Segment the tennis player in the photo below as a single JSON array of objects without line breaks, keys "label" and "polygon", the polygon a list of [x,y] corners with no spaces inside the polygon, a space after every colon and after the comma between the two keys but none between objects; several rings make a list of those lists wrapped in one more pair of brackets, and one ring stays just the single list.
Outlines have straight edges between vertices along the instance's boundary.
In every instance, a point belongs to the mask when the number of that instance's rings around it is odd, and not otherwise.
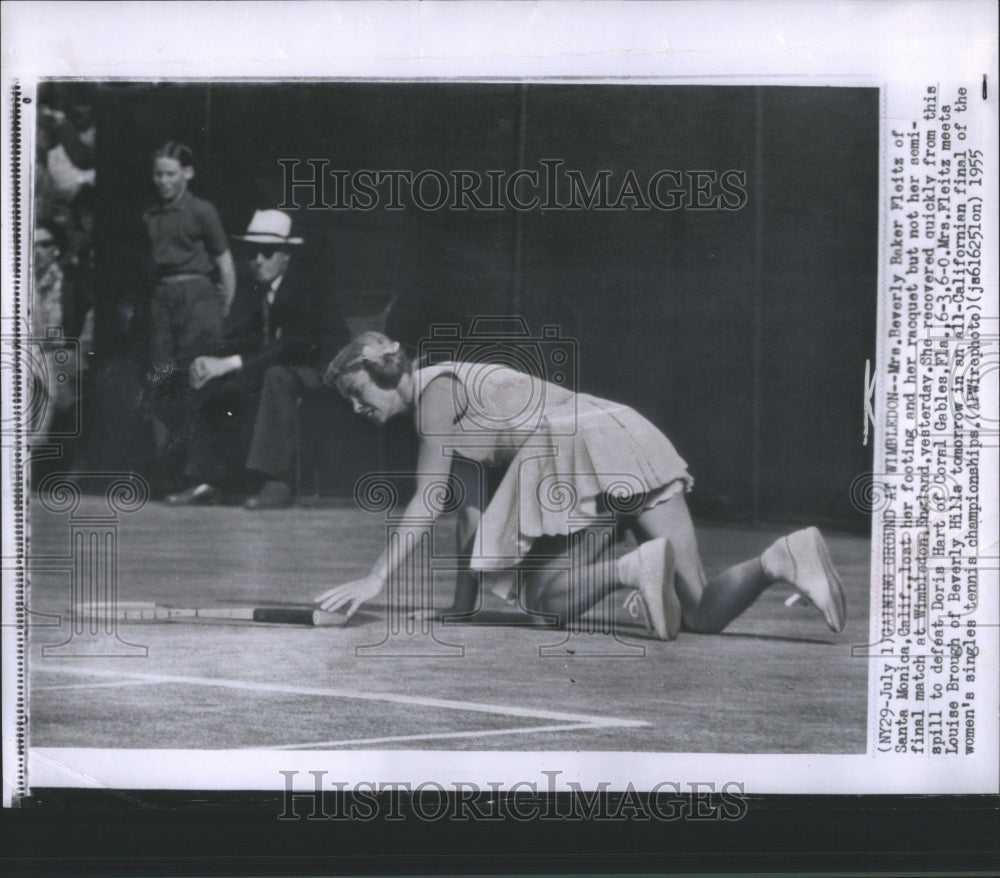
[{"label": "tennis player", "polygon": [[[781,538],[755,557],[733,566],[708,582],[684,496],[694,486],[685,464],[668,439],[646,419],[627,406],[572,391],[511,368],[490,363],[449,362],[417,369],[399,344],[380,333],[366,331],[339,352],[324,378],[352,403],[355,412],[380,425],[397,416],[413,416],[420,440],[416,492],[402,516],[402,525],[439,516],[426,499],[449,474],[473,463],[497,472],[493,491],[467,488],[458,518],[466,533],[458,539],[468,570],[460,574],[454,612],[468,611],[482,571],[493,589],[508,597],[515,578],[503,572],[522,567],[523,606],[532,611],[557,615],[562,624],[569,624],[617,588],[636,589],[641,596],[657,638],[671,641],[682,627],[701,633],[719,633],[773,584],[787,581],[819,609],[832,631],[842,631],[846,616],[845,592],[818,529],[810,527]],[[636,537],[639,547],[608,565],[595,549],[572,579],[553,547],[611,514]],[[346,608],[347,617],[384,590],[390,571],[388,554],[384,551],[366,577],[325,590],[316,600],[327,612]],[[391,558],[400,567],[406,563],[406,549]]]}]

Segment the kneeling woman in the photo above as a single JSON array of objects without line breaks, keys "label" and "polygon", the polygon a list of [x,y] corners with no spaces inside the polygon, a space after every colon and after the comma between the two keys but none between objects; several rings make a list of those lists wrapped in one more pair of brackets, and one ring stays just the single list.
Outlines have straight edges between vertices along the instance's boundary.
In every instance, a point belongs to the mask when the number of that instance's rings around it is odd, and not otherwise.
[{"label": "kneeling woman", "polygon": [[[642,416],[626,406],[568,390],[498,364],[450,362],[416,369],[398,343],[379,333],[365,332],[343,349],[331,363],[324,379],[351,402],[356,412],[379,424],[402,414],[414,417],[420,441],[416,492],[403,514],[402,523],[436,517],[423,501],[449,473],[465,474],[464,508],[459,511],[459,550],[466,568],[459,573],[454,612],[470,612],[478,599],[479,572],[521,569],[525,609],[557,615],[562,625],[571,622],[617,588],[633,588],[640,593],[657,637],[673,640],[681,626],[702,633],[720,632],[774,582],[788,582],[812,601],[833,631],[843,630],[846,613],[844,589],[817,529],[809,528],[779,539],[759,556],[736,565],[709,582],[705,577],[684,496],[693,483],[685,464],[667,438]],[[572,533],[608,520],[610,514],[634,534],[640,546],[611,564],[602,563],[600,542],[573,577],[567,576],[565,546],[560,554],[552,548]],[[385,551],[366,577],[329,589],[316,599],[329,612],[345,607],[348,616],[384,589],[390,572]],[[484,479],[467,476],[477,465],[498,474],[494,490],[487,492]],[[392,563],[405,565],[406,554],[396,554]],[[570,582],[587,584],[571,591]]]}]

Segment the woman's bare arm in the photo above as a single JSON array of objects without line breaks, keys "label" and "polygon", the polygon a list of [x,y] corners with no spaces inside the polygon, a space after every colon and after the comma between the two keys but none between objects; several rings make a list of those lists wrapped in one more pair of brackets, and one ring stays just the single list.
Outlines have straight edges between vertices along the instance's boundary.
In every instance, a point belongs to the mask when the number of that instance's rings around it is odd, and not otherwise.
[{"label": "woman's bare arm", "polygon": [[456,430],[455,421],[456,408],[455,379],[443,375],[430,383],[419,399],[417,421],[421,432],[415,492],[392,531],[398,538],[398,550],[390,555],[386,546],[365,578],[331,588],[316,598],[322,608],[332,612],[347,604],[349,618],[362,603],[381,593],[391,574],[405,565],[415,540],[405,538],[410,534],[418,536],[429,521],[435,521],[440,515],[440,506],[426,502],[441,487],[447,484],[451,466],[451,448]]}]

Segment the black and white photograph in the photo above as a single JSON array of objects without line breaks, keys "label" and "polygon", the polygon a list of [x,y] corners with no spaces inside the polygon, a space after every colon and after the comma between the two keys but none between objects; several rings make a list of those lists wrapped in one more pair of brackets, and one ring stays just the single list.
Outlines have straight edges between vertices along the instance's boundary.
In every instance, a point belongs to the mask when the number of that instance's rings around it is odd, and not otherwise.
[{"label": "black and white photograph", "polygon": [[[4,244],[4,651],[20,670],[4,704],[6,805],[46,788],[262,790],[286,794],[285,808],[324,807],[314,795],[353,792],[366,810],[384,790],[488,794],[630,791],[655,812],[656,794],[714,793],[718,812],[738,820],[747,793],[996,793],[996,385],[996,81],[963,66],[889,73],[883,64],[828,71],[672,68],[664,64],[506,63],[465,45],[453,31],[454,64],[412,65],[414,45],[362,64],[348,50],[324,72],[309,39],[301,67],[257,59],[231,65],[138,63],[51,63],[5,71],[11,229]],[[302,23],[354,19],[370,4],[291,4]],[[689,4],[625,4],[637,17],[611,16],[647,48],[637,29]],[[185,6],[207,47],[220,12],[196,3]],[[986,21],[984,3],[954,4]],[[225,4],[252,16],[263,4]]]}]

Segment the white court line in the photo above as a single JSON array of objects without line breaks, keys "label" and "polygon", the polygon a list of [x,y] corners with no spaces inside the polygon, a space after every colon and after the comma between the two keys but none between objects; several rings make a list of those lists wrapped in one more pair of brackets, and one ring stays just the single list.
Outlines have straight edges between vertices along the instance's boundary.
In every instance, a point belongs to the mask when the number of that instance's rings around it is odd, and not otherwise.
[{"label": "white court line", "polygon": [[96,688],[115,688],[135,686],[143,686],[150,685],[150,681],[142,680],[120,680],[122,681],[100,682],[94,682],[74,684],[68,684],[44,686],[37,686],[33,685],[29,687],[31,692],[63,690],[70,690]]},{"label": "white court line", "polygon": [[[475,738],[500,735],[525,734],[541,732],[607,728],[607,726],[590,723],[580,723],[572,724],[565,723],[557,725],[539,726],[457,732],[449,732],[395,736],[315,742],[299,744],[273,746],[264,748],[270,750],[311,750],[319,748],[366,745],[382,743],[440,739]],[[259,748],[243,748],[247,749],[261,749]]]},{"label": "white court line", "polygon": [[240,680],[126,672],[97,669],[61,667],[52,672],[85,676],[97,676],[160,683],[174,683],[254,691],[287,693],[393,703],[528,718],[579,723],[600,728],[633,728],[650,726],[644,721],[499,705],[387,693],[374,693],[340,689],[332,689]]}]

